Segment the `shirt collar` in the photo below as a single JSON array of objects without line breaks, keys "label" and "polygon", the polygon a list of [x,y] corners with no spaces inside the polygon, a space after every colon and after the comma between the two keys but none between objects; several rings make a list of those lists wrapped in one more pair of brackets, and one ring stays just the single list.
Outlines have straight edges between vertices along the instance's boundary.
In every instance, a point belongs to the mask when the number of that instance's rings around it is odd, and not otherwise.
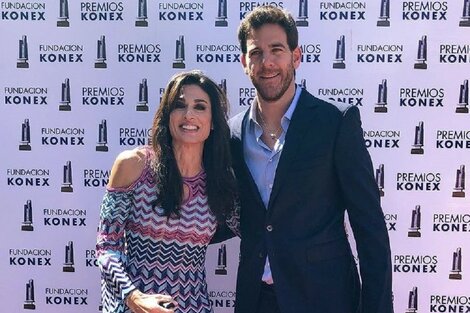
[{"label": "shirt collar", "polygon": [[[296,84],[295,93],[291,103],[290,104],[287,110],[283,116],[282,121],[285,117],[289,122],[291,120],[293,113],[294,112],[299,100],[302,89],[302,87]],[[251,105],[248,116],[250,122],[253,123],[260,125],[259,124],[256,120],[256,105]]]}]

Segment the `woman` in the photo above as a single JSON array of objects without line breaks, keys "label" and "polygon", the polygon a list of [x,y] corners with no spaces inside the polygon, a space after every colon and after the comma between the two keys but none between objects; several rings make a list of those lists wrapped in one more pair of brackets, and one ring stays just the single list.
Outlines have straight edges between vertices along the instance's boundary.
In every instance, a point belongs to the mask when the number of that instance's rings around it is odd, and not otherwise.
[{"label": "woman", "polygon": [[[115,161],[101,208],[100,225],[97,244],[98,260],[102,276],[102,301],[104,313],[135,312],[193,313],[212,312],[208,297],[204,267],[206,249],[214,234],[218,224],[224,223],[233,206],[235,195],[235,181],[230,167],[229,130],[226,122],[228,106],[225,96],[214,82],[197,70],[175,75],[167,85],[159,108],[154,119],[152,133],[152,146],[122,152]],[[175,309],[165,308],[174,305]]]}]

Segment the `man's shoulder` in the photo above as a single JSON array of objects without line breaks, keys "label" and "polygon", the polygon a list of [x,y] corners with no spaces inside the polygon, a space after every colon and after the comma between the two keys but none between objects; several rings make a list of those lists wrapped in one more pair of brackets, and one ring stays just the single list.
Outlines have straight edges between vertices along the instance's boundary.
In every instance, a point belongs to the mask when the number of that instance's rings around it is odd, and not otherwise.
[{"label": "man's shoulder", "polygon": [[301,94],[299,101],[307,104],[308,105],[321,108],[322,111],[328,112],[333,114],[337,114],[344,115],[347,111],[355,106],[345,103],[329,99],[327,100],[316,97],[304,89]]},{"label": "man's shoulder", "polygon": [[229,119],[228,123],[232,134],[232,136],[238,134],[238,135],[241,134],[242,125],[248,109],[245,109]]}]

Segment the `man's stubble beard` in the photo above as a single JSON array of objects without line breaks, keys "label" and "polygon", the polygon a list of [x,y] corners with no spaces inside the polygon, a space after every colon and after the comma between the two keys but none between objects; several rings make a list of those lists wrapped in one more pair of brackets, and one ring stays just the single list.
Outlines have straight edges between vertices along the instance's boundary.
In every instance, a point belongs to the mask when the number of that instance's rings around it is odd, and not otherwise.
[{"label": "man's stubble beard", "polygon": [[250,78],[253,84],[257,91],[258,97],[267,102],[273,102],[278,100],[281,99],[289,87],[294,78],[294,74],[295,72],[294,67],[292,62],[291,62],[286,72],[286,78],[281,81],[281,85],[280,88],[271,95],[269,95],[269,92],[265,92],[263,89],[262,84],[258,84],[256,80],[251,76]]}]

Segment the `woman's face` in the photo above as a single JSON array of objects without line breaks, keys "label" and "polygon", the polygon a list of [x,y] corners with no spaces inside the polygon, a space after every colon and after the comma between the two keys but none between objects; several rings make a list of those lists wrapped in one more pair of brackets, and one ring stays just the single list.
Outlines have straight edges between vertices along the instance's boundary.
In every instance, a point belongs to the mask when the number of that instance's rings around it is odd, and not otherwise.
[{"label": "woman's face", "polygon": [[211,102],[209,96],[202,88],[197,85],[192,84],[182,86],[180,94],[176,101],[170,115],[169,127],[173,142],[173,146],[193,144],[202,145],[209,135],[211,130],[212,122]]}]

